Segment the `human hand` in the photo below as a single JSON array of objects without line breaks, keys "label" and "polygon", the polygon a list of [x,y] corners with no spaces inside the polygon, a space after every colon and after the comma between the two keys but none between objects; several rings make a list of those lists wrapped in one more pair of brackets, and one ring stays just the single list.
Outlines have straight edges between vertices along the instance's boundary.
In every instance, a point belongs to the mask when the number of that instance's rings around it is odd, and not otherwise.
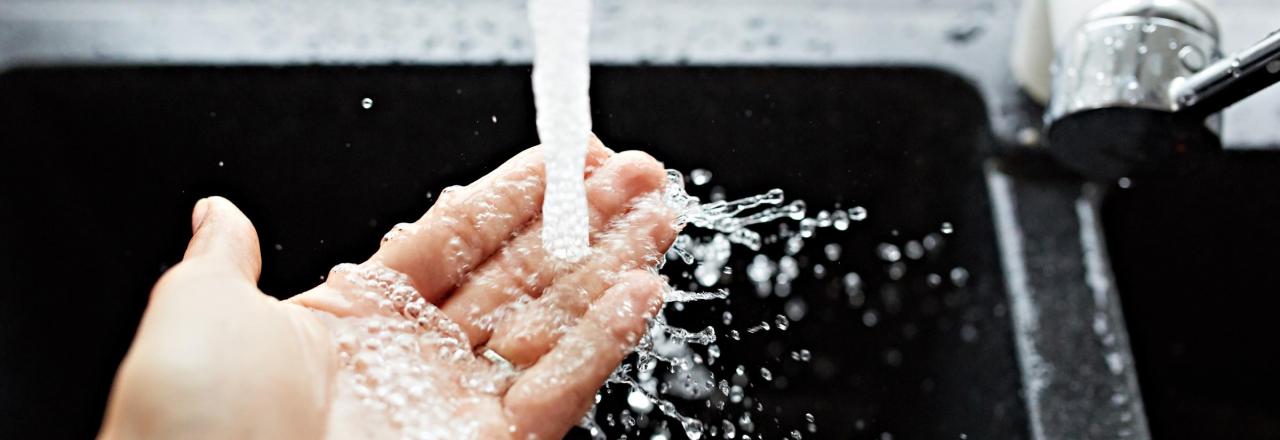
[{"label": "human hand", "polygon": [[102,432],[102,438],[185,437],[351,438],[356,437],[456,438],[558,438],[582,418],[598,388],[645,331],[645,320],[660,308],[662,280],[651,270],[674,238],[673,213],[659,200],[665,172],[657,161],[640,152],[613,153],[593,140],[587,159],[592,255],[573,265],[552,261],[542,249],[539,218],[544,183],[541,151],[535,146],[471,185],[442,193],[439,201],[416,223],[396,226],[370,260],[358,265],[338,265],[321,286],[280,302],[255,288],[261,261],[254,227],[230,202],[216,197],[200,201],[193,212],[193,237],[183,261],[158,281],[134,342],[117,375]]}]

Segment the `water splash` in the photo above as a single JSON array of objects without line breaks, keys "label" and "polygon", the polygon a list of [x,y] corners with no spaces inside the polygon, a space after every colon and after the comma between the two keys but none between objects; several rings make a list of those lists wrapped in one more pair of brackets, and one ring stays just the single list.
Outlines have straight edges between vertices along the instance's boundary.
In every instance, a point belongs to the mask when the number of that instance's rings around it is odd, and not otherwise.
[{"label": "water splash", "polygon": [[[704,401],[707,407],[723,410],[726,403],[749,405],[752,401],[743,389],[748,379],[741,365],[730,379],[718,379],[707,367],[721,356],[716,329],[711,326],[695,331],[673,326],[661,312],[651,323],[632,356],[613,373],[607,383],[627,387],[627,401],[631,411],[643,416],[653,409],[679,425],[686,437],[696,439],[719,434],[730,438],[755,431],[750,415],[746,413],[735,420],[727,416],[721,420],[701,420],[682,413],[664,394],[679,397],[686,401]],[[799,200],[784,204],[785,196],[780,188],[762,194],[731,200],[720,199],[705,203],[686,192],[684,174],[669,169],[663,195],[665,203],[675,211],[677,226],[685,228],[667,253],[667,259],[677,259],[694,268],[692,278],[699,285],[710,287],[720,285],[735,244],[758,252],[766,239],[748,227],[781,220],[805,220],[806,205]],[[679,310],[688,302],[730,300],[730,291],[724,288],[706,291],[691,291],[669,286],[663,294],[668,308]],[[747,276],[764,285],[778,273],[777,266],[765,255],[756,255]],[[791,323],[786,316],[776,315],[773,324],[765,321],[745,330],[749,333],[771,329],[786,330]],[[842,230],[848,226],[850,214],[840,210],[834,221],[829,212],[824,227],[831,227],[838,222]],[[799,274],[794,260],[790,260],[778,277],[784,284]],[[707,185],[711,175],[707,170],[695,170],[690,180],[695,186]],[[760,378],[766,382],[774,380],[774,373],[760,366]],[[668,438],[669,432],[657,427],[653,438]],[[740,340],[737,330],[728,330],[730,341]],[[732,322],[732,315],[727,311],[722,315],[725,326]],[[590,431],[597,425],[595,420],[581,426]],[[624,411],[622,420],[637,419],[635,415]],[[629,434],[632,428],[623,424]]]},{"label": "water splash", "polygon": [[[344,368],[340,378],[344,389],[356,394],[356,400],[389,418],[390,426],[407,437],[465,438],[478,436],[477,426],[449,418],[448,409],[467,402],[427,403],[433,389],[459,383],[476,399],[498,395],[518,373],[508,364],[493,362],[470,365],[473,374],[449,378],[423,369],[411,360],[422,353],[434,353],[434,357],[467,364],[477,361],[464,332],[418,295],[404,275],[368,262],[361,265],[339,265],[329,276],[327,282],[345,284],[354,304],[379,312],[370,318],[341,320],[334,324]],[[750,413],[762,416],[763,404],[751,395],[753,379],[771,383],[786,377],[763,366],[739,366],[723,379],[707,368],[721,357],[721,346],[743,339],[737,328],[719,332],[711,324],[696,331],[671,324],[665,312],[657,314],[640,340],[633,356],[617,368],[597,395],[597,404],[612,386],[625,388],[628,408],[616,416],[591,410],[578,424],[594,438],[603,440],[619,423],[628,436],[638,428],[651,429],[656,438],[667,438],[678,428],[687,438],[698,439],[720,435],[755,436],[758,422]],[[663,193],[645,199],[647,203],[664,203],[676,209],[678,222],[685,228],[666,255],[696,267],[688,278],[710,289],[680,289],[671,285],[663,292],[668,310],[680,310],[686,303],[726,303],[732,299],[730,290],[718,287],[730,273],[726,265],[735,251],[757,252],[763,242],[775,243],[779,235],[762,236],[748,227],[785,219],[811,225],[807,235],[812,237],[817,227],[839,229],[840,210],[818,214],[822,219],[807,218],[803,201],[784,203],[784,192],[775,189],[752,197],[703,203],[685,191],[683,175],[671,170]],[[796,259],[787,254],[776,261],[758,252],[745,272],[753,281],[784,297],[801,272]],[[803,316],[804,304],[794,297],[786,306],[786,312],[741,329],[747,333],[786,331]],[[673,399],[702,404],[718,411],[714,416],[684,414]],[[389,242],[417,232],[412,224],[395,225],[384,239]],[[809,362],[812,354],[802,349],[791,356],[799,362]],[[735,321],[727,310],[714,320],[728,326]],[[652,270],[662,270],[665,260],[656,262]],[[730,410],[729,405],[741,406],[742,414]],[[952,275],[953,281],[968,276],[958,272]],[[781,235],[791,239],[801,233],[789,232]],[[492,363],[496,369],[475,368]],[[779,225],[782,231],[790,231],[785,222]],[[748,378],[747,370],[760,372]]]}]

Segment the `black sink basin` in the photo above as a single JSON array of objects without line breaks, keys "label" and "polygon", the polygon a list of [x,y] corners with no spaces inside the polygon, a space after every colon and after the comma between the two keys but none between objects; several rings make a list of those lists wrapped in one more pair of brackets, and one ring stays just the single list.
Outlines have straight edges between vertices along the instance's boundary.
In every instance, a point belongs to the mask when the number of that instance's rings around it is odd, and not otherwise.
[{"label": "black sink basin", "polygon": [[[392,224],[418,217],[445,185],[471,181],[512,154],[536,142],[527,66],[476,67],[108,68],[23,69],[0,75],[0,142],[7,154],[0,166],[0,271],[6,282],[4,304],[0,309],[0,437],[89,437],[96,432],[113,373],[131,338],[153,281],[179,258],[188,236],[188,210],[199,197],[219,193],[238,203],[257,224],[264,250],[263,290],[284,297],[314,285],[333,263],[363,259]],[[992,143],[983,103],[973,88],[955,75],[928,69],[603,67],[593,70],[594,130],[614,149],[644,149],[676,169],[708,168],[729,196],[757,194],[776,187],[807,201],[811,210],[864,206],[871,216],[843,232],[822,228],[797,257],[803,272],[823,263],[828,275],[798,280],[791,295],[806,300],[808,315],[787,330],[745,335],[740,343],[721,339],[722,359],[711,369],[724,377],[738,365],[769,368],[782,379],[747,390],[763,404],[755,430],[773,439],[799,427],[810,438],[994,438],[1026,439],[1028,428],[982,167],[983,148]],[[736,329],[774,319],[789,298],[759,298],[743,275],[752,253],[735,247],[732,311]],[[906,263],[902,278],[894,281],[876,251],[881,242],[900,246],[938,232],[944,222],[955,227],[938,250]],[[699,304],[670,314],[671,320],[698,327],[720,320],[725,304]],[[864,280],[865,303],[851,306],[840,279],[853,270]],[[844,256],[837,262],[824,261],[822,243],[841,243]],[[934,286],[929,274],[947,275],[959,266],[969,275]],[[814,353],[811,362],[794,361],[788,353],[803,348]],[[602,403],[601,412],[618,410],[617,392]],[[803,429],[804,413],[816,416],[817,433]],[[681,406],[687,413],[710,412],[697,403]],[[769,244],[766,251],[779,256],[781,244]]]},{"label": "black sink basin", "polygon": [[1280,216],[1280,198],[1275,193],[1280,186],[1280,153],[1232,151],[1204,159],[1193,174],[1159,175],[1133,181],[1129,189],[1114,189],[1104,204],[1104,224],[1130,334],[1152,435],[1162,439],[1201,438],[1280,439],[1280,375],[1280,345],[1271,340],[1276,333],[1275,312],[1280,305],[1276,290],[1280,283],[1280,231],[1275,220]]}]

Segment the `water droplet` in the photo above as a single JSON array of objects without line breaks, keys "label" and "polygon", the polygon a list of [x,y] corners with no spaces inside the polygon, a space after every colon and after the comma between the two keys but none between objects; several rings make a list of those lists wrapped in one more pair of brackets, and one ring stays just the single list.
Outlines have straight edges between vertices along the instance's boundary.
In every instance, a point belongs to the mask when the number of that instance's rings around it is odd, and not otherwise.
[{"label": "water droplet", "polygon": [[925,252],[924,246],[919,241],[911,240],[906,243],[903,249],[906,257],[912,260],[919,260],[924,256]]},{"label": "water droplet", "polygon": [[974,325],[970,324],[966,324],[961,327],[961,333],[960,331],[961,338],[964,342],[973,343],[978,337],[978,330]]},{"label": "water droplet", "polygon": [[959,287],[964,287],[967,283],[969,278],[969,274],[967,270],[962,267],[954,267],[950,272],[950,278],[953,284]]},{"label": "water droplet", "polygon": [[817,225],[817,220],[810,218],[806,218],[801,220],[800,227],[800,236],[804,238],[809,238],[813,236],[815,232]]},{"label": "water droplet", "polygon": [[703,434],[703,424],[698,420],[690,418],[682,418],[681,421],[683,427],[686,435],[690,440],[700,440]]},{"label": "water droplet", "polygon": [[901,261],[897,261],[890,265],[887,270],[887,274],[891,280],[898,280],[902,279],[906,275],[907,267],[905,263]]},{"label": "water droplet", "polygon": [[866,208],[860,206],[856,206],[849,209],[848,212],[849,218],[854,221],[861,221],[865,220],[868,216],[868,212]]},{"label": "water droplet", "polygon": [[715,202],[724,201],[726,196],[725,195],[725,189],[721,186],[717,185],[712,187],[709,197],[710,201]]},{"label": "water droplet", "polygon": [[1125,404],[1128,400],[1127,394],[1121,392],[1117,392],[1112,394],[1111,400],[1112,404],[1116,406],[1120,406]]},{"label": "water droplet", "polygon": [[927,285],[932,288],[935,288],[940,286],[942,282],[942,278],[941,275],[934,273],[929,273],[926,278]]},{"label": "water droplet", "polygon": [[1115,352],[1111,352],[1104,356],[1109,369],[1114,374],[1120,374],[1124,372],[1124,364],[1123,359],[1119,353]]},{"label": "water droplet", "polygon": [[903,361],[903,356],[902,352],[896,349],[890,349],[885,352],[884,357],[885,363],[890,366],[895,367],[900,366]]},{"label": "water droplet", "polygon": [[746,268],[748,278],[758,283],[767,282],[772,278],[777,268],[775,264],[766,256],[762,254],[758,254],[753,257],[752,261]]},{"label": "water droplet", "polygon": [[1190,106],[1195,104],[1198,100],[1196,95],[1192,93],[1185,93],[1178,96],[1178,101],[1181,105],[1186,106]]},{"label": "water droplet", "polygon": [[361,102],[361,104],[362,108],[366,109],[370,109],[373,105],[373,100],[370,98],[365,97]]},{"label": "water droplet", "polygon": [[823,247],[824,253],[828,260],[834,262],[839,260],[842,252],[841,246],[837,243],[830,243]]},{"label": "water droplet", "polygon": [[710,181],[712,177],[712,173],[708,170],[704,169],[695,169],[690,172],[690,176],[691,182],[695,185],[699,186],[704,185]]},{"label": "water droplet", "polygon": [[832,225],[837,231],[846,231],[850,225],[850,221],[848,213],[842,210],[835,210],[832,214]]},{"label": "water droplet", "polygon": [[695,268],[694,273],[696,280],[703,286],[709,287],[718,283],[721,278],[720,268],[713,262],[704,262]]},{"label": "water droplet", "polygon": [[832,224],[832,220],[831,213],[826,210],[822,210],[817,214],[816,218],[817,226],[823,228],[830,227]]},{"label": "water droplet", "polygon": [[799,275],[799,266],[797,261],[793,258],[789,256],[784,256],[779,260],[778,267],[779,271],[778,274],[779,278],[785,277],[788,281],[793,280]]},{"label": "water droplet", "polygon": [[653,410],[653,402],[640,390],[634,389],[627,395],[627,401],[632,410],[642,414],[646,414]]},{"label": "water droplet", "polygon": [[843,283],[846,293],[851,295],[860,290],[862,285],[862,280],[859,274],[855,272],[848,272],[843,278]]},{"label": "water droplet", "polygon": [[727,420],[722,420],[721,427],[723,438],[728,439],[734,439],[736,436],[736,432],[735,425],[731,421]]},{"label": "water droplet", "polygon": [[1127,101],[1132,104],[1137,104],[1142,98],[1142,93],[1140,89],[1140,84],[1135,80],[1130,80],[1125,85],[1124,95]]},{"label": "water droplet", "polygon": [[218,167],[224,167],[225,164],[224,161],[219,161],[218,163]]},{"label": "water droplet", "polygon": [[804,241],[802,235],[794,235],[787,240],[785,248],[786,255],[796,255],[803,249]]},{"label": "water droplet", "polygon": [[878,314],[873,310],[868,310],[863,313],[862,318],[863,323],[867,327],[872,327],[876,326],[879,320]]},{"label": "water droplet", "polygon": [[888,262],[895,262],[901,259],[902,255],[900,249],[896,245],[888,243],[880,243],[877,248],[877,254],[881,260]]},{"label": "water droplet", "polygon": [[755,326],[748,328],[747,332],[751,334],[756,333],[762,331],[767,331],[771,329],[771,328],[768,322],[763,322],[763,321]]},{"label": "water droplet", "polygon": [[730,392],[728,396],[730,402],[735,403],[742,403],[744,395],[742,387],[738,385],[732,385],[730,388]]},{"label": "water droplet", "polygon": [[807,208],[805,202],[802,200],[796,200],[789,204],[786,211],[789,218],[793,220],[800,220],[804,218],[806,213]]},{"label": "water droplet", "polygon": [[944,234],[950,234],[954,232],[954,226],[949,222],[943,222],[940,226],[940,231]]},{"label": "water droplet", "polygon": [[798,321],[804,318],[807,313],[807,303],[801,298],[797,297],[790,300],[784,305],[784,309],[788,318],[792,321]]}]

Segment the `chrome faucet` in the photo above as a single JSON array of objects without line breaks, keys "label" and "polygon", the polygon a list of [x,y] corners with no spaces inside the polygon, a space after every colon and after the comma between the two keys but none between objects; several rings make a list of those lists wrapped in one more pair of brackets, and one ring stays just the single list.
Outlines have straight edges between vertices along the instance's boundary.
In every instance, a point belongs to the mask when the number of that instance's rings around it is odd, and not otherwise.
[{"label": "chrome faucet", "polygon": [[1219,28],[1211,13],[1192,0],[1111,0],[1095,8],[1058,51],[1052,69],[1052,90],[1045,117],[1050,152],[1062,163],[1089,178],[1107,180],[1188,163],[1179,159],[1221,149],[1219,111],[1280,80],[1280,32],[1274,32],[1254,45],[1226,59],[1219,50]]}]

